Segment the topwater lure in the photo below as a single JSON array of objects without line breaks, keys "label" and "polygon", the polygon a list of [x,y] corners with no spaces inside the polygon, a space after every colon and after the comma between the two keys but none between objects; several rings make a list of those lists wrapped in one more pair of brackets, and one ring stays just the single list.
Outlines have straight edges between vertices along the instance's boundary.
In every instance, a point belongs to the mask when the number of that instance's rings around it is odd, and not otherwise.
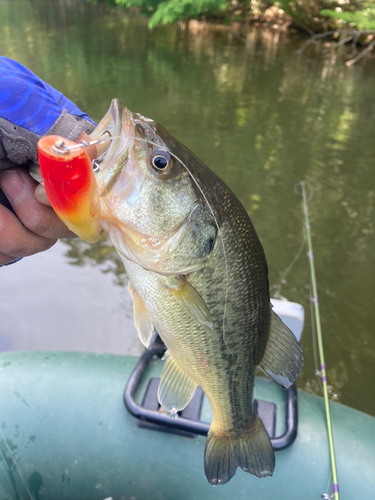
[{"label": "topwater lure", "polygon": [[59,217],[68,227],[82,239],[92,243],[100,239],[102,231],[100,224],[100,203],[98,190],[91,161],[85,149],[90,143],[79,144],[55,135],[49,135],[40,139],[38,143],[38,153],[40,169],[47,195],[53,208]]}]

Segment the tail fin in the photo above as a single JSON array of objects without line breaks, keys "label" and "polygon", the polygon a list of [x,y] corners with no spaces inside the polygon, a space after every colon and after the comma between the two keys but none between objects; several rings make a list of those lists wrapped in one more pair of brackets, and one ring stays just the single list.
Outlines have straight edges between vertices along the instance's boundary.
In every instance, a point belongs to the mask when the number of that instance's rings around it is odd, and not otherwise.
[{"label": "tail fin", "polygon": [[275,464],[274,452],[268,435],[261,420],[256,416],[254,422],[250,430],[239,435],[222,437],[216,434],[210,430],[206,443],[204,464],[206,477],[211,485],[221,485],[226,483],[235,475],[237,467],[241,467],[245,471],[260,477],[272,476]]}]

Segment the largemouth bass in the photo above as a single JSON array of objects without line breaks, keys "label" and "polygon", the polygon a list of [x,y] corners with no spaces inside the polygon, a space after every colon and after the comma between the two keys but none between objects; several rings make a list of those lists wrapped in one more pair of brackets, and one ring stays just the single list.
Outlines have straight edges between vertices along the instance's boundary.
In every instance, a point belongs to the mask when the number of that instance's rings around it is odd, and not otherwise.
[{"label": "largemouth bass", "polygon": [[259,477],[272,476],[275,463],[273,450],[263,423],[253,412],[254,369],[259,365],[272,379],[287,388],[300,372],[303,362],[300,346],[293,335],[272,310],[270,302],[267,265],[263,249],[255,230],[244,208],[226,185],[190,151],[169,134],[161,125],[143,116],[129,111],[117,100],[113,100],[109,111],[91,137],[112,136],[111,146],[105,145],[96,179],[100,198],[100,217],[101,225],[121,257],[130,280],[129,287],[133,300],[135,324],[141,341],[148,347],[155,327],[167,347],[158,393],[160,404],[168,410],[180,411],[189,403],[197,386],[201,386],[210,403],[213,416],[205,450],[204,467],[207,479],[213,485],[225,484],[234,476],[238,467]]}]

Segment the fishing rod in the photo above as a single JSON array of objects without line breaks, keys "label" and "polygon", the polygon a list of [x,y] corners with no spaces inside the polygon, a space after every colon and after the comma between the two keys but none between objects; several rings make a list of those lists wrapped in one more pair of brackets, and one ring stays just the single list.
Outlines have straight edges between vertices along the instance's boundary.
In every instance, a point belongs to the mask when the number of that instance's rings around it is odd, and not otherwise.
[{"label": "fishing rod", "polygon": [[300,182],[302,192],[304,217],[305,221],[304,225],[308,248],[308,257],[310,266],[312,289],[312,300],[314,307],[316,328],[320,361],[320,376],[322,381],[326,416],[328,437],[330,456],[332,475],[332,497],[325,493],[321,495],[324,500],[328,500],[332,498],[335,500],[339,500],[339,488],[337,474],[335,454],[332,429],[332,425],[330,413],[327,382],[322,335],[318,297],[313,250],[308,208],[308,201],[306,193],[306,186],[304,181]]}]

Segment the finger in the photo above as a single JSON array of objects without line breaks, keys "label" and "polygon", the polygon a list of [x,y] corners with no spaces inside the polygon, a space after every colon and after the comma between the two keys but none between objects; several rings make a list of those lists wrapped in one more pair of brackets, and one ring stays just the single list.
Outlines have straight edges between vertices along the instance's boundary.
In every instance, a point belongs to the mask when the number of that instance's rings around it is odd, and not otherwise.
[{"label": "finger", "polygon": [[41,203],[47,206],[50,206],[51,208],[51,204],[49,200],[44,186],[40,184],[36,187],[34,194],[34,197]]},{"label": "finger", "polygon": [[[45,238],[29,231],[13,213],[0,204],[0,253],[8,263],[18,257],[28,256],[48,249],[53,246],[56,241],[56,239]],[[10,260],[7,260],[9,256]]]},{"label": "finger", "polygon": [[8,264],[14,261],[15,259],[15,257],[7,255],[0,253],[0,267],[4,265]]},{"label": "finger", "polygon": [[[86,148],[86,152],[87,152],[91,160],[97,158],[97,150],[96,145],[93,145]],[[77,139],[75,139],[75,142],[79,143],[80,142],[83,140],[87,142],[90,142],[90,137],[83,131]]]},{"label": "finger", "polygon": [[48,239],[54,239],[75,236],[56,215],[52,208],[40,203],[34,196],[34,193],[37,185],[36,181],[32,179],[28,173],[19,169],[12,169],[2,173],[0,180],[0,186],[10,202],[22,224],[33,233]]}]

